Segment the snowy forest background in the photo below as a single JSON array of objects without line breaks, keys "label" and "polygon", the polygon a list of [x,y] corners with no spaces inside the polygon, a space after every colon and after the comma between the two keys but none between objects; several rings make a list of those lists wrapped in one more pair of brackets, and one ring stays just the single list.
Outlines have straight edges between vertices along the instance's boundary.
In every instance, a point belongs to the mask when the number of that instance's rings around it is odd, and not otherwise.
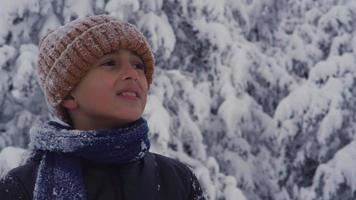
[{"label": "snowy forest background", "polygon": [[48,118],[45,102],[36,80],[35,69],[37,64],[38,42],[40,37],[50,30],[79,17],[105,13],[135,24],[147,36],[156,56],[156,71],[145,114],[151,130],[152,151],[176,158],[191,165],[209,199],[226,200],[287,200],[294,199],[307,200],[356,199],[356,0],[152,0],[0,0],[0,178],[10,169],[20,164],[26,155],[29,128],[39,120]]}]

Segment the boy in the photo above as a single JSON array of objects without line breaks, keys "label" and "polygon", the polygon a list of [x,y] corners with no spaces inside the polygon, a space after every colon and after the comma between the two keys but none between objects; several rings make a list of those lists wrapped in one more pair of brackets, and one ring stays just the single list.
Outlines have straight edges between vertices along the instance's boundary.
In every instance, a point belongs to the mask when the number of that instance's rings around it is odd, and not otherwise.
[{"label": "boy", "polygon": [[147,123],[141,116],[145,107],[149,86],[152,81],[154,62],[152,51],[144,36],[132,25],[106,15],[98,15],[75,20],[51,32],[41,40],[39,53],[38,72],[41,87],[45,95],[50,111],[63,122],[57,121],[50,121],[39,126],[33,127],[30,132],[30,147],[35,155],[23,166],[13,169],[0,183],[0,199],[33,199],[37,200],[54,199],[138,199],[160,199],[179,200],[204,199],[199,183],[191,170],[182,163],[166,157],[149,152],[148,128]]}]

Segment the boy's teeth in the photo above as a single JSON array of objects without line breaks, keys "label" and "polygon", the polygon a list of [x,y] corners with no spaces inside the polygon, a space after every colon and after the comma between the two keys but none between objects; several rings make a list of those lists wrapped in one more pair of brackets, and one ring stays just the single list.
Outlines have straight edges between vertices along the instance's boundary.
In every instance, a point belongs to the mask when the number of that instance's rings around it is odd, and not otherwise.
[{"label": "boy's teeth", "polygon": [[124,92],[120,94],[123,96],[135,96],[136,97],[137,96],[136,93],[132,92]]}]

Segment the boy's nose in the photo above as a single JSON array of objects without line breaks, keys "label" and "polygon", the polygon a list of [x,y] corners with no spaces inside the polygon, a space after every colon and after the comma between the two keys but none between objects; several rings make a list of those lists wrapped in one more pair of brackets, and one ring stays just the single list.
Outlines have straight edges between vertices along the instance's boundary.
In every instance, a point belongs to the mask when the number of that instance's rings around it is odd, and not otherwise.
[{"label": "boy's nose", "polygon": [[122,76],[122,80],[129,79],[139,80],[138,79],[138,73],[134,66],[130,63],[126,63],[123,68]]}]

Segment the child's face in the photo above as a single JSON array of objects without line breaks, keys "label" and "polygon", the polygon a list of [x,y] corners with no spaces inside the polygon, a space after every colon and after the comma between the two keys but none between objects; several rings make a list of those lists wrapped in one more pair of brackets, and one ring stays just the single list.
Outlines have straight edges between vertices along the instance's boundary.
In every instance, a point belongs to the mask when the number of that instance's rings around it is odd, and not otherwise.
[{"label": "child's face", "polygon": [[85,129],[102,129],[119,127],[134,121],[140,118],[144,110],[146,104],[148,89],[148,85],[145,74],[145,66],[140,58],[132,52],[125,50],[120,50],[111,54],[107,54],[96,62],[89,71],[72,92],[71,94],[77,104],[77,108],[70,110],[72,113],[72,118],[77,116],[77,119],[73,119],[74,125],[81,123],[87,126]]}]

